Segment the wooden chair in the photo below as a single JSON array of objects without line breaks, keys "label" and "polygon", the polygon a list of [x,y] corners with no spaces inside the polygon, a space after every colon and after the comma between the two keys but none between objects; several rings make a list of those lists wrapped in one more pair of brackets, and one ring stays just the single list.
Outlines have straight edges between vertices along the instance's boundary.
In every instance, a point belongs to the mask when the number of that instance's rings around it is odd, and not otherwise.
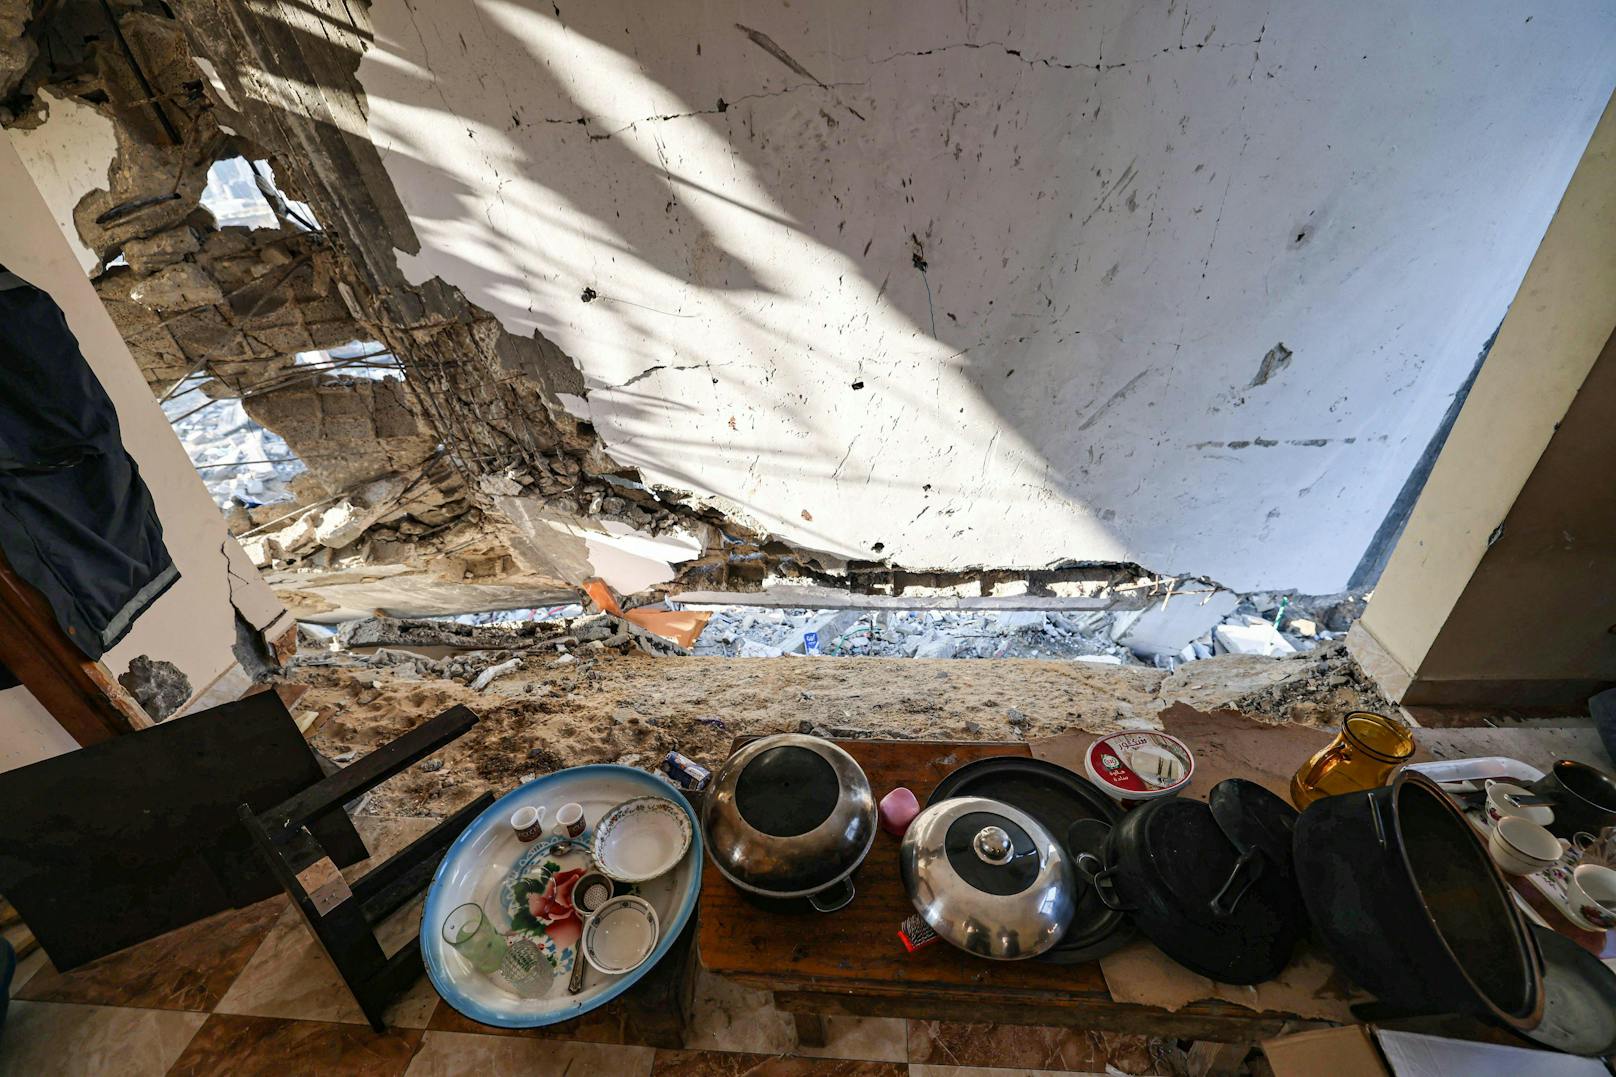
[{"label": "wooden chair", "polygon": [[413,939],[388,959],[374,935],[376,926],[427,886],[450,843],[495,799],[487,791],[392,857],[351,883],[345,881],[336,865],[306,825],[311,819],[354,799],[467,732],[480,718],[466,706],[456,706],[269,810],[257,814],[245,803],[237,809],[242,823],[375,1030],[384,1030],[383,1014],[388,1004],[417,980],[424,970],[418,940]]}]

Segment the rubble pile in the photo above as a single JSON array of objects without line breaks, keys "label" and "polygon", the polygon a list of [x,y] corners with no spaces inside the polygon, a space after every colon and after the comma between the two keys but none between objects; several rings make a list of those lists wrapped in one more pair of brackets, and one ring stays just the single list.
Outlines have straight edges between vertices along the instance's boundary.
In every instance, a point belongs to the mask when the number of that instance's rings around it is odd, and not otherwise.
[{"label": "rubble pile", "polygon": [[692,653],[730,657],[778,657],[786,654],[842,656],[946,658],[1076,658],[1116,664],[1136,663],[1138,659],[1104,635],[1109,613],[1046,613],[1038,611],[922,611],[800,610],[735,607],[714,613]]},{"label": "rubble pile", "polygon": [[469,623],[439,618],[404,619],[376,618],[347,622],[332,637],[302,636],[300,650],[287,668],[343,667],[387,670],[393,678],[405,680],[451,680],[481,692],[501,677],[517,672],[526,662],[538,666],[588,665],[601,652],[636,650],[665,658],[687,653],[676,645],[612,614],[597,613],[543,621],[493,621]]},{"label": "rubble pile", "polygon": [[797,655],[933,658],[1050,658],[1173,669],[1182,664],[1227,654],[1281,657],[1307,651],[1343,635],[1364,608],[1364,595],[1304,596],[1281,592],[1238,595],[1217,591],[1218,601],[1186,593],[1140,610],[1111,611],[779,609],[735,606],[717,610],[693,649],[695,655],[764,658]]}]

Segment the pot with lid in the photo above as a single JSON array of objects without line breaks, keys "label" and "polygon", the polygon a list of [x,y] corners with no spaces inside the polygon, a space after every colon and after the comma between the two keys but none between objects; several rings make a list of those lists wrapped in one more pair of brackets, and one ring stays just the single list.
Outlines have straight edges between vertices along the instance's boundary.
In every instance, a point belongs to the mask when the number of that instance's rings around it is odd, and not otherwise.
[{"label": "pot with lid", "polygon": [[1070,862],[1056,839],[1033,816],[1009,804],[976,796],[960,796],[933,803],[911,823],[900,848],[900,874],[917,911],[939,936],[971,954],[1005,960],[1035,957],[1056,945],[1069,927],[1075,907],[1074,879]]},{"label": "pot with lid", "polygon": [[868,779],[856,761],[837,745],[818,737],[788,733],[760,738],[741,747],[719,769],[708,791],[702,815],[708,851],[721,875],[754,899],[801,899],[818,912],[832,912],[844,906],[855,896],[851,876],[867,855],[877,831],[877,807]]}]

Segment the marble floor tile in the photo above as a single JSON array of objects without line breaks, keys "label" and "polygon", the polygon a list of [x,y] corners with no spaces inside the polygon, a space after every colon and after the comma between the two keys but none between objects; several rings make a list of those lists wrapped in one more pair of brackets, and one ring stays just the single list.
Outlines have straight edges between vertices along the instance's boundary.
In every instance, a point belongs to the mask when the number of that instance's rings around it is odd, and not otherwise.
[{"label": "marble floor tile", "polygon": [[910,1077],[1105,1077],[1104,1070],[1093,1074],[1077,1074],[1069,1069],[995,1069],[985,1066],[916,1066],[910,1065]]},{"label": "marble floor tile", "polygon": [[[288,906],[218,1005],[215,1012],[291,1019],[364,1024],[365,1020],[359,1006],[306,927],[296,909]],[[423,972],[417,983],[394,1002],[385,1016],[389,1027],[425,1028],[438,1002],[437,994]],[[380,926],[376,936],[388,956],[412,941],[418,929],[424,895],[398,911]]]},{"label": "marble floor tile", "polygon": [[538,1028],[510,1029],[486,1025],[463,1016],[446,1001],[439,1004],[427,1026],[429,1030],[462,1033],[638,1046],[656,1046],[636,1034],[622,1003],[615,1001],[572,1020]]},{"label": "marble floor tile", "polygon": [[18,961],[9,990],[9,997],[15,997],[28,984],[32,977],[50,963],[42,948],[37,949]]},{"label": "marble floor tile", "polygon": [[902,1062],[909,1058],[905,1022],[895,1018],[865,1018],[834,1016],[827,1018],[827,1044],[822,1047],[799,1046],[792,1016],[777,1010],[769,993],[751,989],[702,971],[699,976],[685,1047],[695,1050],[747,1052],[766,1055],[789,1054],[816,1057]]},{"label": "marble floor tile", "polygon": [[0,1073],[44,1077],[163,1077],[207,1018],[202,1013],[12,1000],[0,1042]]},{"label": "marble floor tile", "polygon": [[910,1063],[952,1066],[1087,1072],[1105,1072],[1109,1066],[1128,1074],[1160,1073],[1149,1037],[1057,1027],[910,1021],[907,1028]]},{"label": "marble floor tile", "polygon": [[419,1030],[391,1028],[379,1034],[364,1026],[235,1015],[214,1014],[208,1018],[169,1071],[169,1077],[286,1077],[298,1074],[317,1074],[323,1077],[395,1077],[405,1072],[423,1036]]},{"label": "marble floor tile", "polygon": [[653,1051],[644,1047],[428,1031],[406,1073],[411,1077],[559,1077],[564,1074],[580,1077],[646,1077],[651,1071]]},{"label": "marble floor tile", "polygon": [[906,1077],[907,1066],[893,1062],[708,1051],[680,1051],[658,1050],[651,1071],[652,1077]]},{"label": "marble floor tile", "polygon": [[35,973],[15,995],[26,1000],[126,1006],[139,1008],[210,1011],[223,997],[280,916],[291,907],[285,896],[276,896],[243,909],[222,912],[63,973],[48,964]]}]

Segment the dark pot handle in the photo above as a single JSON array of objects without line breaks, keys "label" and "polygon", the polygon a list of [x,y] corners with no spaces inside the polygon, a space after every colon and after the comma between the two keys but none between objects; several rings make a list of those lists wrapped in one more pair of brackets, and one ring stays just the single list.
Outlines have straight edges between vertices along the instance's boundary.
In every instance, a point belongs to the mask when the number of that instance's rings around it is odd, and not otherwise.
[{"label": "dark pot handle", "polygon": [[1266,858],[1259,849],[1252,848],[1241,855],[1223,886],[1209,903],[1210,912],[1217,918],[1225,918],[1233,914],[1241,901],[1252,886],[1262,876]]},{"label": "dark pot handle", "polygon": [[1377,840],[1383,851],[1390,852],[1390,846],[1387,829],[1382,817],[1379,803],[1372,793],[1367,793],[1369,812]]},{"label": "dark pot handle", "polygon": [[1105,868],[1099,859],[1091,853],[1083,852],[1076,856],[1076,867],[1094,889],[1103,904],[1114,911],[1129,912],[1135,911],[1134,907],[1122,902],[1115,892],[1113,878],[1116,868]]},{"label": "dark pot handle", "polygon": [[840,910],[852,901],[856,893],[849,877],[807,896],[808,900],[814,909],[822,913],[828,913]]}]

